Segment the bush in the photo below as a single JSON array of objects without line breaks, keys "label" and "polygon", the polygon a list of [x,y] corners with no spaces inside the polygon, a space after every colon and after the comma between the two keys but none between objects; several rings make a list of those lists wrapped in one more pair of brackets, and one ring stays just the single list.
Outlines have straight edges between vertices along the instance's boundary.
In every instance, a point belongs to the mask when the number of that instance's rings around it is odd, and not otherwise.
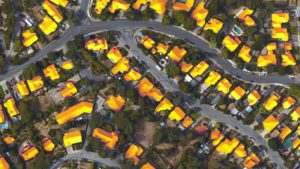
[{"label": "bush", "polygon": [[166,69],[166,70],[168,77],[173,78],[177,76],[180,72],[180,70],[176,63],[171,61],[171,62],[167,64]]}]

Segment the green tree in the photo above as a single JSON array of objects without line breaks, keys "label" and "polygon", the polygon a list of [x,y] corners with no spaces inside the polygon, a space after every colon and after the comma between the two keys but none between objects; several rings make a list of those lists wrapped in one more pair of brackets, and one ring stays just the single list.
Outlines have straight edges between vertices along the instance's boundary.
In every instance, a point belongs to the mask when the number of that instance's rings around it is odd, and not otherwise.
[{"label": "green tree", "polygon": [[216,158],[210,158],[208,165],[208,169],[219,169],[220,165],[220,161]]},{"label": "green tree", "polygon": [[184,22],[184,27],[186,30],[191,31],[195,29],[196,25],[196,21],[192,19],[189,17],[187,17]]},{"label": "green tree", "polygon": [[33,115],[29,107],[28,108],[28,104],[22,100],[21,100],[18,106],[20,114],[21,114],[21,118],[24,123],[31,123],[33,118]]},{"label": "green tree", "polygon": [[23,46],[21,41],[19,37],[16,37],[14,43],[14,50],[15,52],[19,52],[23,50],[24,47]]},{"label": "green tree", "polygon": [[165,14],[162,19],[162,24],[165,25],[169,25],[171,23],[171,19],[169,15],[167,14]]},{"label": "green tree", "polygon": [[2,99],[3,100],[5,96],[5,92],[2,86],[0,86],[0,99]]},{"label": "green tree", "polygon": [[270,138],[268,141],[268,145],[269,145],[271,149],[275,151],[279,149],[277,148],[279,148],[281,144],[279,139],[277,138]]},{"label": "green tree", "polygon": [[150,19],[155,19],[155,11],[148,6],[147,6],[145,10],[142,11],[142,18],[144,21],[148,21]]},{"label": "green tree", "polygon": [[180,71],[180,70],[176,63],[171,61],[171,62],[168,63],[166,67],[166,70],[168,77],[173,78],[179,75]]}]

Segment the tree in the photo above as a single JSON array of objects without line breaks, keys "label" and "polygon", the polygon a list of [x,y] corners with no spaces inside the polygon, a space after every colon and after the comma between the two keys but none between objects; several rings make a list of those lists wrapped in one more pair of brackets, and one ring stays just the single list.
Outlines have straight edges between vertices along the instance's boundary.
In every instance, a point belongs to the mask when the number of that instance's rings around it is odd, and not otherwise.
[{"label": "tree", "polygon": [[147,6],[145,10],[142,11],[142,18],[144,21],[148,21],[150,19],[154,19],[155,17],[155,11],[148,6]]},{"label": "tree", "polygon": [[166,70],[168,77],[173,78],[179,75],[180,71],[180,70],[176,63],[171,61],[171,62],[167,64],[166,69]]},{"label": "tree", "polygon": [[36,65],[37,64],[32,64],[34,63],[30,64],[27,68],[24,69],[23,74],[26,80],[27,79],[31,79],[37,75],[38,73],[38,69]]},{"label": "tree", "polygon": [[181,24],[184,24],[186,20],[188,17],[187,12],[185,11],[175,11],[173,14],[174,17],[177,22]]},{"label": "tree", "polygon": [[219,169],[220,165],[220,161],[216,158],[210,158],[208,165],[208,169]]},{"label": "tree", "polygon": [[23,46],[21,41],[19,37],[16,37],[14,43],[14,50],[15,52],[19,52],[23,50],[24,47]]},{"label": "tree", "polygon": [[5,95],[5,92],[2,86],[0,86],[0,99],[4,99]]},{"label": "tree", "polygon": [[192,19],[189,17],[188,16],[185,20],[184,24],[184,28],[189,31],[190,31],[194,30],[196,25],[196,21]]},{"label": "tree", "polygon": [[276,151],[278,148],[279,146],[280,148],[281,143],[280,145],[280,140],[277,138],[271,138],[268,140],[268,144],[272,150]]},{"label": "tree", "polygon": [[130,20],[138,20],[140,16],[141,15],[139,11],[129,8],[125,13],[126,14],[124,14],[127,19]]},{"label": "tree", "polygon": [[186,82],[182,80],[181,79],[178,83],[179,89],[184,92],[186,92],[186,93],[190,91],[190,88],[189,83]]},{"label": "tree", "polygon": [[30,108],[29,108],[27,103],[22,100],[21,101],[18,106],[20,114],[21,114],[21,118],[24,123],[32,123],[33,115],[30,110]]},{"label": "tree", "polygon": [[162,24],[165,25],[169,25],[171,23],[171,19],[169,15],[167,14],[165,14],[162,19]]}]

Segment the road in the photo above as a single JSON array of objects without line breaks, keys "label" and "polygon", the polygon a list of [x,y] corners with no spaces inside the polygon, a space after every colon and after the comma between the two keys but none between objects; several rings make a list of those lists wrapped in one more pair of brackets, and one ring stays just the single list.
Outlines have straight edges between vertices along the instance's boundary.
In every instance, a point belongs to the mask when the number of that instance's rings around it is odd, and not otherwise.
[{"label": "road", "polygon": [[73,154],[69,154],[57,160],[48,167],[48,169],[56,169],[62,164],[70,160],[82,160],[86,159],[86,160],[98,162],[107,166],[118,168],[122,168],[121,167],[117,162],[117,160],[112,160],[109,158],[100,158],[97,153],[91,152],[85,152],[81,151]]},{"label": "road", "polygon": [[[177,86],[174,82],[166,77],[165,73],[158,71],[155,67],[153,68],[155,64],[150,57],[146,56],[142,53],[140,49],[137,49],[137,43],[133,40],[132,34],[128,33],[122,35],[126,36],[120,39],[125,39],[126,44],[130,46],[131,51],[142,60],[146,63],[153,76],[162,84],[164,88],[177,94],[184,96],[184,101],[188,103],[191,108],[199,109],[201,113],[200,114],[205,117],[216,120],[216,121],[221,122],[233,129],[244,135],[244,134],[255,139],[255,143],[257,146],[261,145],[267,148],[267,155],[270,159],[270,160],[275,162],[280,169],[285,169],[284,161],[280,158],[279,154],[271,149],[265,139],[251,128],[250,126],[242,124],[241,121],[237,120],[237,119],[218,111],[210,106],[206,105],[200,104],[200,101],[195,99],[188,95],[180,91]],[[238,128],[234,127],[237,126]]]}]

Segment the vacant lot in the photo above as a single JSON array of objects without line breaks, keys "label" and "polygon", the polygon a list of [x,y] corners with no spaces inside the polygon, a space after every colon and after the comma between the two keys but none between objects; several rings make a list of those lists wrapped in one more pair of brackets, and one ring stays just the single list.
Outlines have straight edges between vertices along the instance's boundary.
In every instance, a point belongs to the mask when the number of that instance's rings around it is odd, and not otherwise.
[{"label": "vacant lot", "polygon": [[153,143],[153,138],[155,131],[155,123],[150,122],[140,121],[137,127],[137,131],[134,136],[136,140],[137,140],[139,144],[147,148],[149,148]]}]

